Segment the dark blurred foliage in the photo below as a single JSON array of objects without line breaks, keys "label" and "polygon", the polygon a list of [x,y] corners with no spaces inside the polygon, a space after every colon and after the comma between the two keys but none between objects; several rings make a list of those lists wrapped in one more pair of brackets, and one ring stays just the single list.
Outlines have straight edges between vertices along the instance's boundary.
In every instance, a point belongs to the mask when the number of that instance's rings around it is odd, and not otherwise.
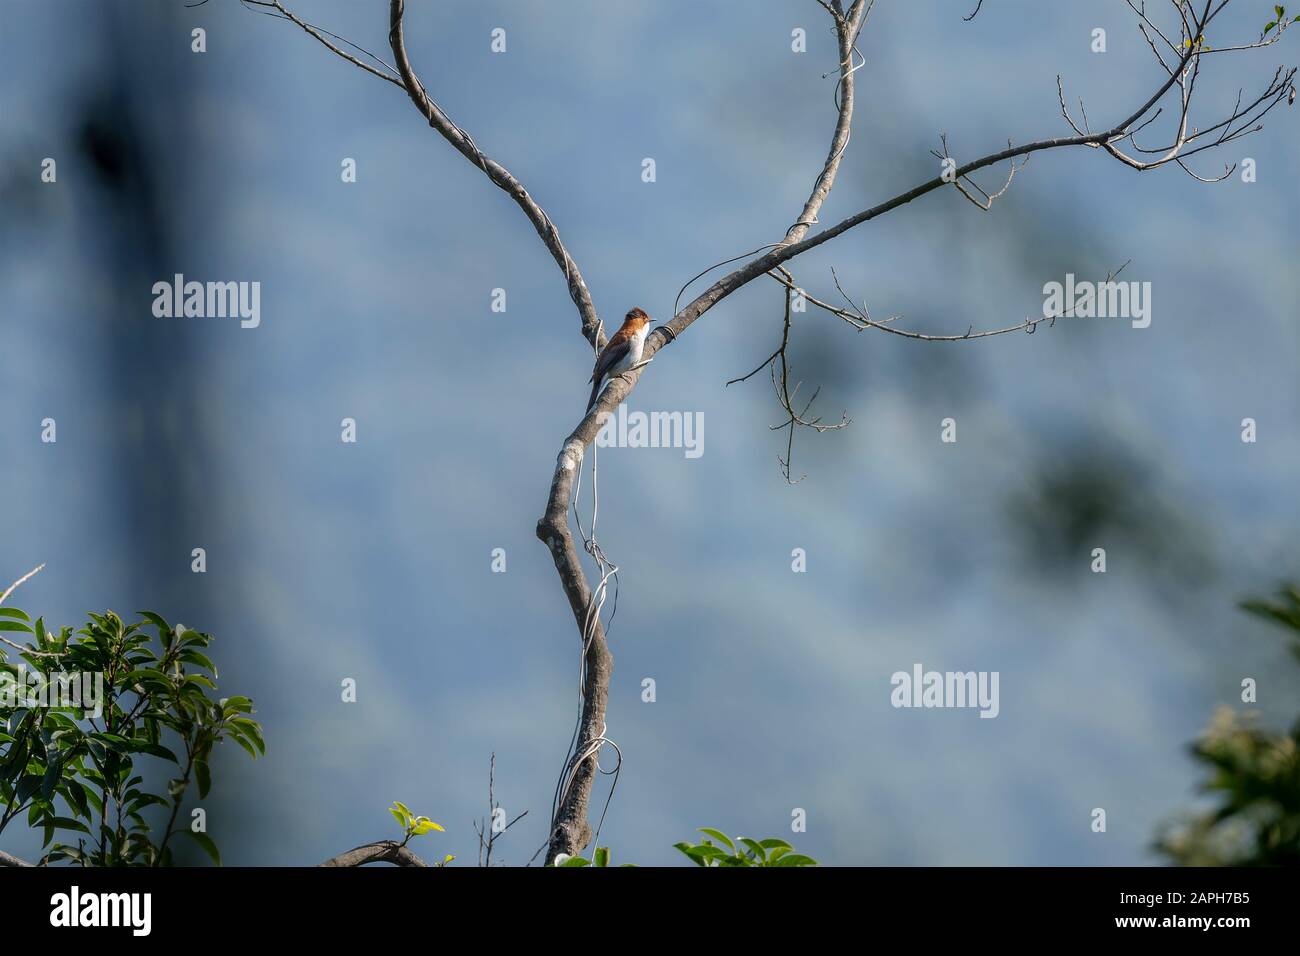
[{"label": "dark blurred foliage", "polygon": [[1050,439],[1044,440],[1045,450],[1023,487],[1012,493],[1006,505],[1009,523],[1021,542],[1026,563],[1042,575],[1073,574],[1081,561],[1089,561],[1093,548],[1106,548],[1108,565],[1121,550],[1125,561],[1153,579],[1150,583],[1188,587],[1204,585],[1214,570],[1202,530],[1176,503],[1178,496],[1166,486],[1157,464],[1116,441],[1095,436],[1068,436],[1053,447]]},{"label": "dark blurred foliage", "polygon": [[[75,184],[61,194],[72,199],[67,205],[43,209],[39,184],[10,225],[17,230],[61,230],[78,237],[85,282],[102,288],[109,304],[100,321],[86,323],[100,361],[87,371],[100,407],[124,426],[112,447],[115,513],[123,524],[122,552],[149,558],[130,562],[134,591],[150,595],[160,606],[193,618],[211,616],[211,589],[189,566],[193,546],[214,547],[212,528],[198,517],[211,510],[212,491],[200,477],[215,456],[203,428],[181,428],[178,423],[202,420],[192,383],[208,378],[207,363],[188,328],[134,318],[149,308],[154,281],[171,279],[193,256],[193,243],[174,180],[194,178],[193,202],[204,203],[203,174],[185,127],[202,82],[189,67],[189,46],[166,42],[182,21],[180,12],[146,4],[112,3],[87,14],[88,44],[98,82],[91,88],[69,82],[62,89],[63,108],[37,152],[17,150],[4,158],[14,163],[13,182],[36,183],[30,172],[44,154],[58,157],[60,180]],[[177,850],[182,861],[197,856],[192,847]],[[145,388],[140,375],[122,372],[149,369]]]},{"label": "dark blurred foliage", "polygon": [[[1300,717],[1286,733],[1256,727],[1256,714],[1240,714],[1225,706],[1215,716],[1204,736],[1192,745],[1191,753],[1208,774],[1201,788],[1218,799],[1218,808],[1169,824],[1157,839],[1156,849],[1177,865],[1300,866]],[[1275,601],[1253,600],[1242,603],[1243,609],[1283,626],[1290,633],[1292,652],[1300,658],[1300,589],[1293,585],[1283,588]]]}]

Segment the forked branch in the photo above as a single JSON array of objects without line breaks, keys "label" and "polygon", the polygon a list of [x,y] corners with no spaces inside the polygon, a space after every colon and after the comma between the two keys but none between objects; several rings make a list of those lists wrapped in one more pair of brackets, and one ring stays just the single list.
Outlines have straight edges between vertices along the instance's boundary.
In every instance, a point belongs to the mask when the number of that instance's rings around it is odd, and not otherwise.
[{"label": "forked branch", "polygon": [[[569,528],[567,510],[584,456],[604,420],[634,389],[647,361],[718,303],[759,276],[771,275],[790,289],[793,281],[780,267],[794,258],[950,183],[979,208],[988,210],[1007,189],[1024,159],[1036,152],[1079,146],[1102,150],[1139,172],[1174,163],[1191,173],[1184,161],[1201,151],[1224,145],[1259,129],[1259,120],[1281,101],[1294,96],[1295,69],[1279,69],[1258,96],[1246,103],[1242,96],[1226,119],[1198,127],[1190,121],[1192,100],[1204,56],[1272,45],[1285,29],[1254,42],[1210,48],[1205,32],[1232,0],[1170,0],[1177,13],[1177,30],[1160,28],[1141,4],[1132,6],[1139,19],[1138,27],[1157,59],[1164,78],[1151,95],[1129,115],[1108,128],[1093,132],[1083,109],[1077,122],[1065,106],[1064,86],[1057,80],[1062,112],[1074,135],[1017,144],[968,162],[809,236],[833,184],[849,141],[854,105],[855,74],[865,64],[856,48],[859,32],[872,6],[871,0],[854,0],[845,11],[842,0],[816,0],[835,21],[840,59],[835,92],[836,120],[827,156],[798,217],[782,237],[712,284],[648,337],[641,366],[615,377],[561,445],[544,514],[537,524],[537,535],[549,548],[584,645],[583,706],[575,752],[584,755],[553,821],[547,860],[581,849],[591,837],[586,815],[601,740],[612,663],[598,613],[592,626],[592,594]],[[333,52],[373,74],[401,86],[434,129],[520,205],[566,277],[585,338],[594,345],[602,344],[601,328],[585,283],[549,217],[512,175],[478,148],[473,139],[430,98],[408,60],[403,39],[404,0],[390,0],[389,38],[395,61],[392,67],[372,57],[369,65],[330,39],[358,48],[289,14],[279,0],[245,0],[274,10],[297,24]],[[955,336],[930,336],[893,328],[852,304],[846,309],[809,299],[860,330],[870,328],[925,340],[956,340],[1037,328],[1041,318],[996,331]],[[788,315],[781,348],[768,360],[790,425],[820,423],[795,410],[794,391],[781,386],[789,369],[783,362],[789,328]],[[1134,137],[1163,114],[1170,93],[1178,121],[1167,145],[1147,150]],[[1006,184],[994,194],[977,187],[970,174],[1004,161],[1011,164]],[[967,19],[980,13],[981,0]]]}]

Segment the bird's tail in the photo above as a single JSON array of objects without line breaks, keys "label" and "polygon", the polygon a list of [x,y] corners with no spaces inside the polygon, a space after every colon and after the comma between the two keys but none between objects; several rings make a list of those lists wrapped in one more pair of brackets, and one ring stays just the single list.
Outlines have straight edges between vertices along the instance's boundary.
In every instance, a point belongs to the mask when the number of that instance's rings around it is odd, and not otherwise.
[{"label": "bird's tail", "polygon": [[600,393],[603,383],[603,377],[594,382],[587,408],[588,412],[594,406]]}]

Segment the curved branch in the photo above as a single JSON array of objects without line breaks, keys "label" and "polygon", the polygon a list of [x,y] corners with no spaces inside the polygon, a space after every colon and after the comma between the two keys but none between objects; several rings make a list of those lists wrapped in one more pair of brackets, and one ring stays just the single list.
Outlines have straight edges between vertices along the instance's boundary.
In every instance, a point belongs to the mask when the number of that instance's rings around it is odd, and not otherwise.
[{"label": "curved branch", "polygon": [[429,866],[421,858],[403,844],[390,840],[386,840],[360,846],[332,858],[320,864],[320,867],[356,867],[373,863],[384,862],[403,867],[425,867]]},{"label": "curved branch", "polygon": [[[754,279],[858,226],[953,182],[939,176],[808,237],[808,232],[832,186],[849,136],[853,104],[854,42],[873,0],[855,0],[845,14],[842,0],[817,1],[835,17],[840,53],[836,126],[828,155],[801,214],[780,243],[721,278],[648,336],[640,364],[612,379],[563,444],[557,460],[546,507],[535,531],[551,552],[581,635],[589,633],[577,753],[587,753],[587,744],[604,739],[604,715],[612,662],[601,623],[589,624],[591,593],[567,522],[567,509],[586,452],[604,421],[637,384],[642,370],[659,350],[672,341],[713,306]],[[470,135],[454,123],[428,95],[409,61],[403,38],[404,0],[390,0],[390,42],[402,87],[433,128],[521,207],[566,277],[586,339],[598,348],[605,340],[587,287],[551,220],[513,175],[478,149]],[[1167,62],[1157,54],[1169,76],[1150,98],[1130,116],[1108,130],[1095,133],[1074,127],[1075,135],[1011,146],[966,164],[955,171],[957,181],[982,168],[1044,150],[1075,146],[1103,148],[1121,161],[1145,169],[1157,164],[1136,164],[1117,147],[1136,132],[1132,126],[1147,116],[1176,84],[1183,92],[1179,139],[1184,146],[1210,130],[1186,134],[1186,108],[1195,79],[1205,28],[1231,0],[1206,0],[1200,13],[1179,3],[1186,48]],[[547,862],[560,852],[573,853],[590,839],[587,810],[596,761],[581,760],[554,821]],[[365,863],[404,849],[390,842],[357,848],[325,865],[360,865],[336,862],[360,854]],[[1293,70],[1260,97],[1268,107],[1247,121],[1253,123],[1292,90]],[[1254,130],[1230,127],[1235,114],[1216,141],[1163,159],[1168,162],[1229,141]],[[335,52],[357,62],[314,32],[307,31]]]},{"label": "curved branch", "polygon": [[45,564],[43,563],[21,577],[6,588],[0,595],[0,606],[23,584],[44,569]]},{"label": "curved branch", "polygon": [[0,867],[17,868],[30,868],[34,865],[4,852],[0,850]]},{"label": "curved branch", "polygon": [[[948,184],[942,176],[936,177],[873,207],[862,211],[814,235],[793,243],[784,243],[721,278],[680,311],[667,325],[661,327],[648,337],[642,358],[651,358],[661,348],[675,339],[696,320],[721,300],[759,276],[805,252],[833,239],[859,225],[874,219]],[[1012,146],[970,162],[958,168],[952,176],[957,181],[982,168],[1044,150],[1083,146],[1108,148],[1131,135],[1131,127],[1145,116],[1176,85],[1183,70],[1201,55],[1199,47],[1194,44],[1186,49],[1175,69],[1139,109],[1111,128],[1104,131],[1035,141],[1019,146]],[[640,376],[640,370],[634,370],[624,375],[626,387],[610,387],[587,417],[592,417],[617,406]],[[1291,70],[1272,83],[1264,97],[1271,97],[1270,107],[1280,101],[1292,87],[1295,71]],[[1198,36],[1225,5],[1225,1],[1193,20],[1194,31]],[[1225,141],[1243,133],[1238,131]],[[1198,149],[1208,148],[1218,143],[1212,143]]]},{"label": "curved branch", "polygon": [[[525,213],[566,278],[569,293],[579,313],[582,335],[597,349],[604,345],[605,337],[587,286],[577,265],[560,238],[558,230],[543,209],[511,173],[480,150],[468,133],[452,121],[430,97],[415,73],[405,49],[403,29],[404,0],[390,0],[390,23],[389,40],[397,65],[391,65],[352,43],[301,19],[286,8],[281,0],[243,0],[246,4],[273,9],[255,11],[293,22],[335,54],[364,70],[405,90],[412,101],[432,127],[512,198]],[[326,38],[331,37],[362,52],[395,76],[363,62]]]},{"label": "curved branch", "polygon": [[[1034,319],[1027,318],[1015,325],[975,332],[973,328],[962,334],[931,334],[902,329],[889,324],[899,316],[893,316],[883,321],[872,319],[864,306],[860,307],[849,298],[840,285],[838,277],[834,278],[836,288],[849,304],[849,309],[838,307],[815,297],[786,277],[772,273],[768,275],[791,291],[801,293],[805,301],[843,320],[858,332],[872,329],[915,340],[934,342],[957,342],[999,336],[1017,332],[1032,334],[1039,324],[1054,325],[1056,317],[1051,316]],[[776,357],[775,353],[754,372],[756,373]]]},{"label": "curved branch", "polygon": [[547,214],[510,172],[479,149],[470,135],[450,119],[429,96],[415,73],[405,49],[403,25],[404,0],[390,0],[390,44],[402,83],[414,105],[426,118],[431,126],[465,157],[481,169],[493,183],[510,195],[523,211],[565,275],[570,295],[580,315],[582,335],[596,348],[603,347],[604,338],[600,322],[586,284],[576,263],[561,240],[557,229]]},{"label": "curved branch", "polygon": [[827,157],[799,217],[786,233],[784,243],[798,242],[817,221],[818,212],[833,187],[840,163],[849,141],[854,107],[854,73],[863,64],[853,65],[854,46],[861,29],[876,0],[855,0],[846,15],[840,16],[834,10],[830,11],[835,20],[840,56],[837,105],[838,117]]},{"label": "curved branch", "polygon": [[[608,414],[607,408],[602,416],[588,414],[565,442],[558,457],[545,512],[536,527],[536,535],[549,549],[580,634],[586,641],[581,707],[574,752],[582,755],[604,736],[606,707],[613,662],[599,614],[591,615],[592,594],[568,524],[567,512],[575,477],[580,473],[586,448],[594,439],[598,425]],[[555,815],[548,838],[546,861],[550,865],[560,853],[574,854],[590,841],[592,832],[588,820],[588,809],[597,766],[595,758],[579,761]],[[607,396],[616,388],[628,386],[622,377],[612,380],[603,393]]]},{"label": "curved branch", "polygon": [[[263,14],[287,20],[293,23],[337,55],[365,71],[401,88],[404,83],[395,75],[397,70],[382,60],[350,42],[301,19],[283,6],[282,0],[244,0],[245,3],[260,7],[270,7],[278,12],[273,14],[268,11],[255,11]],[[386,73],[362,61],[330,41],[327,37],[339,40],[359,50],[390,72]]]},{"label": "curved branch", "polygon": [[[713,306],[754,279],[856,227],[949,184],[947,179],[940,175],[816,234],[791,241],[791,236],[714,283],[646,339],[641,364],[614,378],[563,443],[553,476],[545,512],[537,527],[537,534],[551,552],[581,634],[591,594],[567,522],[567,509],[576,475],[580,472],[587,447],[593,442],[603,422],[632,391],[649,360]],[[1076,131],[1076,135],[1035,141],[1001,150],[965,164],[954,172],[957,181],[985,167],[1050,149],[1083,146],[1107,148],[1132,134],[1132,126],[1146,116],[1179,81],[1183,71],[1199,56],[1199,47],[1192,43],[1181,56],[1176,67],[1144,104],[1115,126],[1097,133]],[[550,837],[548,863],[560,852],[572,853],[584,846],[591,833],[585,818],[596,764],[590,759],[581,765]],[[597,741],[604,733],[605,702],[612,661],[598,621],[587,652],[587,673],[580,727],[580,741]],[[819,207],[818,191],[837,165],[839,153],[834,145],[810,201]],[[1227,2],[1211,11],[1209,5],[1191,24],[1198,36]],[[851,83],[851,64],[841,61],[841,83]],[[840,140],[846,113],[842,108],[833,143]],[[1026,331],[1038,324],[1027,319]]]},{"label": "curved branch", "polygon": [[[565,441],[558,456],[545,511],[535,530],[551,554],[580,633],[586,640],[583,697],[574,753],[593,755],[578,761],[554,818],[546,856],[548,865],[561,853],[573,855],[589,842],[592,832],[587,818],[591,792],[597,770],[596,753],[605,734],[605,714],[613,662],[599,614],[591,615],[591,590],[568,524],[568,507],[575,477],[580,473],[586,451],[609,412],[617,406],[638,380],[643,364],[611,381],[602,396]],[[775,250],[799,247],[831,189],[849,139],[854,103],[853,51],[858,34],[875,0],[855,0],[843,15],[838,2],[827,8],[835,20],[840,52],[838,115],[828,154],[800,215]],[[651,338],[661,344],[675,336],[675,330],[659,328]],[[644,356],[647,362],[658,345]]]}]

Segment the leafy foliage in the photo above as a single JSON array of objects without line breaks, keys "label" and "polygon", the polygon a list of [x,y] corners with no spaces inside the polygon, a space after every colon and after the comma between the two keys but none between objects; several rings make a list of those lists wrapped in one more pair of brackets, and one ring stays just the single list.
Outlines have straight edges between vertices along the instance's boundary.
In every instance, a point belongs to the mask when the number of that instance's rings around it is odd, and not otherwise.
[{"label": "leafy foliage", "polygon": [[745,837],[737,837],[734,841],[720,830],[709,828],[700,828],[707,838],[699,844],[681,842],[673,845],[699,866],[738,867],[789,867],[814,866],[818,863],[811,858],[794,852],[794,848],[787,842],[774,838],[755,840]]},{"label": "leafy foliage", "polygon": [[431,831],[445,832],[445,828],[425,816],[416,816],[402,803],[395,800],[393,806],[389,808],[390,812],[403,828],[405,836],[404,843],[412,837],[425,834]]},{"label": "leafy foliage", "polygon": [[[404,835],[401,845],[405,846],[414,836],[423,835],[433,831],[445,832],[445,828],[426,816],[416,816],[405,804],[395,800],[389,811],[403,829]],[[436,867],[445,867],[455,859],[454,855],[446,855],[443,859],[435,864]]]},{"label": "leafy foliage", "polygon": [[[718,829],[699,828],[707,838],[698,844],[679,842],[673,846],[701,867],[789,867],[816,866],[818,862],[807,856],[796,853],[791,845],[783,840],[772,838],[761,840],[739,837],[734,840]],[[609,847],[598,847],[592,860],[577,856],[565,857],[555,864],[561,867],[611,866],[611,853]]]},{"label": "leafy foliage", "polygon": [[[141,612],[141,620],[128,625],[112,611],[94,615],[78,632],[66,626],[55,634],[17,608],[0,607],[0,631],[28,637],[29,643],[19,651],[8,636],[0,650],[0,833],[25,811],[27,825],[44,830],[44,862],[69,861],[85,865],[173,865],[172,837],[183,832],[220,865],[219,849],[208,834],[177,823],[183,801],[193,786],[202,800],[212,787],[210,760],[215,744],[230,738],[255,758],[266,752],[262,731],[248,697],[215,698],[217,669],[205,653],[212,636],[170,624],[155,612]],[[67,680],[73,676],[89,688],[92,678],[100,692],[77,696],[68,707]],[[56,834],[77,834],[75,844],[54,841]],[[176,774],[164,781],[167,766]]]},{"label": "leafy foliage", "polygon": [[[1218,712],[1206,734],[1192,746],[1192,754],[1210,773],[1202,789],[1219,797],[1216,810],[1186,818],[1165,828],[1157,840],[1157,850],[1181,865],[1300,865],[1300,719],[1285,733],[1257,727],[1254,714],[1241,715],[1226,707]],[[1300,589],[1293,585],[1282,589],[1276,602],[1254,600],[1243,602],[1243,609],[1288,628],[1295,642],[1291,649],[1300,657]]]},{"label": "leafy foliage", "polygon": [[1275,601],[1251,599],[1242,602],[1240,607],[1250,613],[1294,631],[1296,636],[1291,647],[1293,654],[1300,660],[1300,587],[1292,585],[1280,588]]},{"label": "leafy foliage", "polygon": [[1280,29],[1284,28],[1290,22],[1295,22],[1300,21],[1300,14],[1287,21],[1285,8],[1280,5],[1274,6],[1275,19],[1266,24],[1263,31],[1264,35],[1266,35],[1276,28]]}]

